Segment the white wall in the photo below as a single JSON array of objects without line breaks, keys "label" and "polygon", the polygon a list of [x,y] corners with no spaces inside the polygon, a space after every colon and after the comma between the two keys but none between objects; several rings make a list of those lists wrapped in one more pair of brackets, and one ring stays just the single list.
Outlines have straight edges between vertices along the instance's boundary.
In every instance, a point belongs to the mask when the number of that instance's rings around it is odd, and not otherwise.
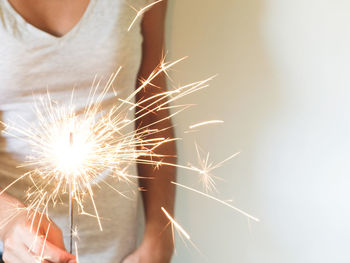
[{"label": "white wall", "polygon": [[[248,222],[246,218],[223,206],[184,190],[178,189],[177,208],[177,219],[192,236],[193,240],[210,262],[265,263],[333,263],[350,262],[350,97],[350,0],[170,0],[167,42],[171,60],[188,55],[189,59],[178,66],[172,75],[175,80],[184,83],[200,79],[218,73],[210,88],[186,98],[183,102],[199,104],[176,119],[179,133],[194,122],[211,119],[224,119],[226,124],[202,128],[198,135],[186,135],[180,146],[180,162],[195,161],[194,139],[218,161],[239,150],[242,154],[215,172],[226,181],[218,183],[219,197],[223,199],[234,199],[234,204],[261,218],[261,223]],[[174,262],[188,263],[205,262],[202,256],[191,247],[187,248],[179,241]],[[198,181],[192,174],[180,171],[179,182],[198,187]]]}]

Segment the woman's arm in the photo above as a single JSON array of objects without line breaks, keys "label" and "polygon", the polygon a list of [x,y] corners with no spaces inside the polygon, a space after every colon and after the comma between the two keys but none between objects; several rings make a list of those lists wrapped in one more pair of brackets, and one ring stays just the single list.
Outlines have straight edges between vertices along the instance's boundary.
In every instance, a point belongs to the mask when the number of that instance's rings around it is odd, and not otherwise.
[{"label": "woman's arm", "polygon": [[[169,263],[173,252],[173,243],[171,230],[169,227],[164,230],[169,222],[161,210],[162,206],[172,215],[174,208],[175,187],[170,182],[175,180],[176,174],[176,168],[169,166],[162,166],[156,169],[152,166],[139,164],[138,167],[139,176],[146,177],[150,179],[140,179],[139,184],[145,190],[142,192],[145,211],[146,222],[144,238],[140,248],[133,254],[126,259],[123,263],[132,263],[136,262],[145,263]],[[143,52],[142,61],[139,73],[139,79],[146,79],[150,74],[159,64],[162,59],[164,48],[164,28],[166,8],[166,0],[155,6],[144,15],[142,23],[143,45]],[[142,91],[138,95],[136,99],[145,98],[166,90],[166,81],[164,73],[151,82],[154,86],[149,85]],[[161,158],[163,162],[176,163],[176,146],[174,142],[164,144],[156,150],[157,154],[165,155],[170,157]],[[157,112],[157,114],[149,114],[143,117],[136,123],[137,127],[145,126],[153,123],[161,119],[169,117],[169,112],[165,110]],[[172,126],[171,120],[167,119],[159,123],[151,126],[150,128],[161,129],[167,128]],[[173,128],[169,128],[155,135],[157,137],[174,138]]]}]

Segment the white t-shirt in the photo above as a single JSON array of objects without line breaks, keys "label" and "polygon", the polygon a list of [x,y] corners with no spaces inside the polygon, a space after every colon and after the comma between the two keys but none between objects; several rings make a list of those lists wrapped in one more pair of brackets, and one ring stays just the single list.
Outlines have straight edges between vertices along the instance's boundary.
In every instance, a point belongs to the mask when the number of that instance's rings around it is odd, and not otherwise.
[{"label": "white t-shirt", "polygon": [[[19,116],[30,123],[35,123],[36,119],[33,109],[35,97],[46,94],[48,88],[52,98],[63,106],[69,99],[74,86],[77,108],[84,106],[94,77],[102,78],[102,83],[107,81],[111,74],[117,70],[119,66],[124,66],[115,84],[115,88],[118,92],[118,97],[126,97],[134,90],[141,57],[142,36],[140,30],[140,20],[135,24],[130,32],[126,31],[137,12],[130,7],[143,8],[150,0],[92,0],[80,21],[71,31],[61,37],[55,37],[27,23],[12,7],[7,0],[0,0],[0,117],[2,122],[15,121],[20,121]],[[138,211],[139,198],[136,179],[131,183],[117,183],[110,178],[106,180],[120,191],[128,195],[131,199],[126,199],[103,185],[99,188],[94,188],[96,204],[102,220],[103,232],[100,232],[96,219],[86,216],[76,216],[75,220],[77,224],[80,238],[79,245],[79,257],[81,263],[108,262],[118,263],[128,254],[135,249],[137,239]],[[22,174],[23,170],[16,168],[24,160],[30,148],[24,142],[7,136],[3,133],[0,137],[0,186],[4,187]],[[68,210],[67,203],[63,200],[65,204],[59,205],[50,210],[50,216],[63,229],[66,245],[68,236]],[[22,182],[15,185],[8,192],[23,200],[29,182]],[[92,211],[91,203],[87,202],[87,210]],[[107,108],[111,100],[106,101],[103,105]],[[136,173],[134,165],[129,173]]]}]

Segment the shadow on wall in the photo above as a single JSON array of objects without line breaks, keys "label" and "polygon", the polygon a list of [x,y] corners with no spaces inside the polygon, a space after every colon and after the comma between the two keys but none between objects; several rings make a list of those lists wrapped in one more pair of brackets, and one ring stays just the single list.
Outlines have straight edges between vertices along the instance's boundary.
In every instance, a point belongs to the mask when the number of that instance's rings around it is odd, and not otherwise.
[{"label": "shadow on wall", "polygon": [[[278,73],[267,53],[261,26],[264,13],[265,1],[229,0],[208,1],[196,0],[178,0],[169,2],[167,29],[167,47],[171,61],[189,54],[188,61],[176,67],[176,71],[172,73],[174,79],[182,83],[188,83],[217,73],[218,77],[212,83],[210,88],[183,100],[187,103],[195,103],[199,105],[176,119],[178,130],[186,129],[192,120],[225,119],[225,126],[202,129],[198,135],[187,135],[179,150],[179,160],[184,163],[192,157],[194,139],[211,152],[215,160],[221,160],[237,150],[243,151],[239,157],[227,164],[217,174],[226,181],[218,184],[221,197],[234,196],[235,204],[259,217],[261,213],[259,205],[264,202],[259,195],[259,171],[253,168],[256,160],[256,148],[259,143],[259,138],[265,131],[265,126],[274,119],[275,114],[282,106],[284,99],[279,89]],[[269,253],[269,259],[278,258],[279,248],[275,240],[269,240],[269,231],[264,224],[264,217],[261,223],[253,225],[252,233],[250,233],[245,218],[215,204],[199,199],[194,199],[192,194],[182,192],[178,194],[177,207],[177,217],[192,233],[194,240],[210,261],[223,262],[233,262],[239,260],[238,262],[252,262],[259,257],[260,253]],[[192,257],[185,252],[180,250],[174,262],[201,262],[202,258],[194,253]],[[180,172],[179,180],[185,183],[192,183],[189,179],[181,177]],[[213,246],[214,240],[221,240],[217,246]],[[262,246],[261,242],[269,243],[269,247]],[[263,236],[265,240],[260,240],[254,236]],[[219,138],[214,134],[220,134]],[[213,223],[216,227],[210,227]]]}]

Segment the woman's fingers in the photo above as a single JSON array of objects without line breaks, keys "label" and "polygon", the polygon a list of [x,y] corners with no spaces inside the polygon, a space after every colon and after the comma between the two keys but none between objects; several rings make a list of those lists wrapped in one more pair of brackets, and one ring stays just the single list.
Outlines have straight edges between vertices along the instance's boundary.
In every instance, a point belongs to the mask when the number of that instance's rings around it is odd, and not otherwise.
[{"label": "woman's fingers", "polygon": [[75,256],[74,256],[70,254],[66,251],[50,243],[51,242],[46,241],[43,245],[42,247],[42,251],[43,257],[53,263],[71,263],[75,262]]},{"label": "woman's fingers", "polygon": [[68,263],[75,262],[75,257],[59,247],[53,244],[49,241],[44,238],[46,237],[36,237],[33,235],[31,243],[27,241],[26,246],[30,248],[31,253],[49,261],[49,262],[56,263]]},{"label": "woman's fingers", "polygon": [[28,247],[23,247],[23,249],[21,249],[23,257],[21,262],[32,263],[39,263],[37,262],[44,263],[50,263],[44,258],[40,256],[42,255],[36,255],[32,253]]},{"label": "woman's fingers", "polygon": [[19,245],[15,249],[7,247],[7,248],[4,252],[3,257],[3,261],[6,263],[20,263],[24,262],[29,263],[38,263],[39,261],[42,263],[49,263],[48,261],[44,260],[39,260],[40,257],[34,255],[30,252],[28,248],[23,245]]},{"label": "woman's fingers", "polygon": [[[68,263],[75,262],[75,257],[67,252],[64,248],[62,236],[61,231],[57,228],[47,229],[48,233],[42,234],[37,234],[32,232],[28,224],[24,224],[20,225],[17,225],[14,230],[12,236],[7,239],[5,243],[5,252],[9,250],[10,254],[11,260],[14,260],[10,253],[15,250],[15,254],[21,255],[25,254],[26,255],[31,255],[38,263],[38,259],[44,259],[52,263]],[[48,239],[53,237],[54,244]],[[21,261],[26,263],[29,261]],[[51,236],[48,235],[51,231]]]},{"label": "woman's fingers", "polygon": [[125,258],[122,262],[123,263],[138,263],[140,262],[138,256],[134,253],[130,255]]},{"label": "woman's fingers", "polygon": [[4,261],[7,263],[20,263],[24,262],[29,263],[45,262],[56,263],[71,263],[75,262],[75,257],[67,252],[65,249],[61,231],[54,223],[44,216],[32,218],[33,222],[28,219],[27,215],[23,213],[16,218],[9,227],[4,236]]}]

